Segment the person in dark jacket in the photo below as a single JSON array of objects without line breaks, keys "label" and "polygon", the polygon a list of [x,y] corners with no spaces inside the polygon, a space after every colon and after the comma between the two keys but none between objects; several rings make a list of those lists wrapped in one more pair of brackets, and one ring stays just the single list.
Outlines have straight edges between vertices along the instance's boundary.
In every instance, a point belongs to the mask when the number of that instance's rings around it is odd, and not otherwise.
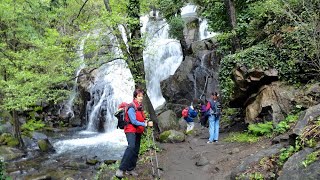
[{"label": "person in dark jacket", "polygon": [[133,103],[132,101],[133,106],[129,106],[126,114],[125,115],[126,120],[130,122],[125,126],[124,130],[127,139],[128,145],[126,149],[122,158],[121,163],[118,170],[116,172],[116,177],[121,178],[123,178],[125,173],[129,175],[137,176],[138,174],[133,171],[133,170],[136,166],[137,161],[140,148],[141,136],[144,131],[145,125],[146,127],[145,116],[142,106],[142,102],[144,93],[142,89],[136,89],[133,94]]},{"label": "person in dark jacket", "polygon": [[208,127],[208,123],[207,123],[209,115],[208,111],[207,110],[206,105],[202,100],[200,103],[200,112],[201,114],[200,119],[200,123],[203,128],[206,127]]},{"label": "person in dark jacket", "polygon": [[219,101],[218,100],[218,94],[219,93],[216,92],[212,93],[211,98],[209,101],[208,101],[206,110],[210,113],[209,116],[208,121],[209,119],[209,141],[206,143],[210,144],[214,142],[218,142],[219,132],[219,123],[221,116],[221,105]]}]

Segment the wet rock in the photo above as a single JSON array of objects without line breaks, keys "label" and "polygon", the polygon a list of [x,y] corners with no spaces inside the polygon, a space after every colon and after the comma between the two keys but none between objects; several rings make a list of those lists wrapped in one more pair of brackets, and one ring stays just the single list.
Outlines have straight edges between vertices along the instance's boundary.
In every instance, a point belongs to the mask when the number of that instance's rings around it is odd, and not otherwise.
[{"label": "wet rock", "polygon": [[38,145],[39,149],[43,152],[55,152],[54,148],[51,144],[48,139],[42,139],[38,141]]},{"label": "wet rock", "polygon": [[0,123],[0,134],[7,133],[12,133],[13,131],[13,127],[10,122],[7,122],[3,124]]},{"label": "wet rock", "polygon": [[116,163],[116,160],[108,160],[104,161],[104,163],[108,165]]},{"label": "wet rock", "polygon": [[45,134],[37,132],[33,132],[32,134],[32,138],[36,140],[47,139],[48,138]]},{"label": "wet rock", "polygon": [[0,146],[0,159],[3,159],[5,161],[9,161],[21,158],[25,156],[25,153],[18,149],[6,146],[2,146],[4,145]]},{"label": "wet rock", "polygon": [[87,159],[86,160],[86,164],[91,165],[95,165],[100,161],[94,158],[89,158]]}]

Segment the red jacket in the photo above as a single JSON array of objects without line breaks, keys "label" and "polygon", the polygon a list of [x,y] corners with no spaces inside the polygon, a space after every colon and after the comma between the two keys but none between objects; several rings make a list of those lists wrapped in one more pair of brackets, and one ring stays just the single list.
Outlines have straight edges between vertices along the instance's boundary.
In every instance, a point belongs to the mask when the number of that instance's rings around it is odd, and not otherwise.
[{"label": "red jacket", "polygon": [[[144,127],[142,126],[136,126],[130,123],[129,124],[125,126],[124,131],[126,133],[143,133],[144,131]],[[138,111],[136,107],[139,107],[139,105],[137,101],[135,100],[134,99],[132,103],[136,106],[135,107],[136,117],[137,121],[142,122],[144,122],[145,118],[145,113],[144,115],[143,109],[139,110]],[[129,119],[128,112],[126,112],[125,118],[130,121]]]}]

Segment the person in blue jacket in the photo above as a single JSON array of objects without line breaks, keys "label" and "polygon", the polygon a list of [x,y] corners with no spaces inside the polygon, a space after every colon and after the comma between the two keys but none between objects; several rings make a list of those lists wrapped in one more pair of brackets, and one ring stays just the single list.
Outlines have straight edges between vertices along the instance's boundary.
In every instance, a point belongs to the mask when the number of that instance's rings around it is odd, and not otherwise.
[{"label": "person in blue jacket", "polygon": [[194,118],[197,117],[198,112],[196,111],[192,105],[188,107],[188,116],[184,118],[187,123],[187,128],[186,133],[187,133],[192,130],[193,130],[194,126]]}]

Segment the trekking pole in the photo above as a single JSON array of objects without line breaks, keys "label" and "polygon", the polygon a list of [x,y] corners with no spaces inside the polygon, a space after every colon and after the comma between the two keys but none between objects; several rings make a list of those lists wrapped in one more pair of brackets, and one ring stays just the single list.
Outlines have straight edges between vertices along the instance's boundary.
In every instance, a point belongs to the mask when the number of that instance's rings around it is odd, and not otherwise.
[{"label": "trekking pole", "polygon": [[[152,171],[152,176],[154,177],[155,176],[155,172],[153,163],[153,159],[151,149],[149,149],[150,163],[151,161]],[[152,148],[151,146],[150,139],[151,139],[150,136],[150,132],[149,134],[150,128],[147,127],[147,135],[148,147],[151,148]]]},{"label": "trekking pole", "polygon": [[154,139],[153,126],[151,130],[152,134],[153,146],[154,150],[156,165],[157,171],[158,179],[160,179],[160,173],[158,160],[156,150],[155,137]]}]

